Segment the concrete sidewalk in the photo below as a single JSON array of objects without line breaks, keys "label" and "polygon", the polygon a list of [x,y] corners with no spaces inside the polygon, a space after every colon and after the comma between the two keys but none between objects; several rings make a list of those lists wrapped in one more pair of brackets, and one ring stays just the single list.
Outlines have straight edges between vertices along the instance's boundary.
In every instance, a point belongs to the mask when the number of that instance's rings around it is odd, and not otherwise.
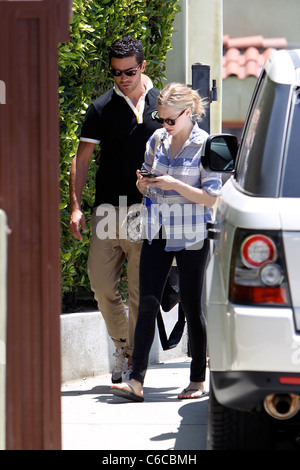
[{"label": "concrete sidewalk", "polygon": [[[62,450],[159,450],[206,450],[206,431],[208,398],[181,400],[177,398],[178,393],[189,384],[189,376],[190,358],[183,357],[157,364],[152,364],[147,371],[144,388],[144,402],[140,403],[131,402],[110,394],[111,376],[107,374],[66,383],[62,388]],[[208,390],[208,372],[206,387]]]}]

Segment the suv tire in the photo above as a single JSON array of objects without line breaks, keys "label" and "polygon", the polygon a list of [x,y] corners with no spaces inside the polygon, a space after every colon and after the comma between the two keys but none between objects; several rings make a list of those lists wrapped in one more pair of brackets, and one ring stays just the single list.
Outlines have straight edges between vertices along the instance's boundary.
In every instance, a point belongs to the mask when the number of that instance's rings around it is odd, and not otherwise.
[{"label": "suv tire", "polygon": [[209,416],[207,435],[207,449],[212,450],[268,450],[276,448],[276,422],[266,414],[264,410],[260,412],[248,412],[240,411],[223,406],[217,400],[211,386],[208,412]]}]

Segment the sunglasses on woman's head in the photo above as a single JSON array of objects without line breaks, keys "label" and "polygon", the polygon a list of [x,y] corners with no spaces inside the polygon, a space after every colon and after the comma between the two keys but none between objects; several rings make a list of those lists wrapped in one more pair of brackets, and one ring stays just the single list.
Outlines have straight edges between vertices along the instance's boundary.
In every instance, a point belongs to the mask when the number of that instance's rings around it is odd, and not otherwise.
[{"label": "sunglasses on woman's head", "polygon": [[154,119],[158,121],[158,122],[162,124],[166,123],[167,125],[174,126],[176,124],[176,120],[184,113],[185,109],[177,116],[177,117],[173,119],[169,118],[166,119],[160,118],[157,111],[153,114]]},{"label": "sunglasses on woman's head", "polygon": [[141,65],[142,63],[141,61],[136,68],[131,67],[131,68],[124,70],[111,69],[111,74],[116,77],[120,77],[123,73],[127,76],[132,76],[136,75],[137,71]]}]

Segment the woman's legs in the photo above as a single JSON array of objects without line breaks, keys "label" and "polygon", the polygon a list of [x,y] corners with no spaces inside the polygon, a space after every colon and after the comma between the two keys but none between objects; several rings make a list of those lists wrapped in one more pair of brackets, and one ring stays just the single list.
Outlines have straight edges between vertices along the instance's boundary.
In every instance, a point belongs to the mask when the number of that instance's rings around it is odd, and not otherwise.
[{"label": "woman's legs", "polygon": [[143,384],[148,364],[149,355],[155,333],[155,325],[156,319],[168,273],[170,269],[174,255],[165,251],[165,240],[161,239],[154,240],[150,246],[147,242],[143,244],[140,261],[140,291],[139,312],[135,330],[134,343],[134,349],[132,359],[132,371],[130,378],[138,381]]},{"label": "woman's legs", "polygon": [[[161,240],[154,240],[151,246],[145,241],[142,249],[140,267],[140,305],[138,319],[136,325],[132,362],[133,368],[129,382],[138,396],[142,395],[143,384],[148,364],[149,355],[155,332],[155,322],[166,280],[175,252],[164,252],[165,241]],[[205,273],[206,261],[210,243],[206,240],[201,250],[183,250],[175,253],[179,273],[181,302],[184,310],[188,325],[190,348],[192,357],[189,389],[196,388],[202,390],[205,379],[206,365],[206,348],[207,344],[205,319],[202,313],[201,302],[202,286]],[[179,398],[195,397],[200,395],[195,392],[189,392],[187,397],[179,394]],[[128,388],[126,384],[117,384],[112,387],[124,389]]]},{"label": "woman's legs", "polygon": [[131,400],[138,401],[142,398],[144,380],[147,369],[150,350],[153,342],[155,331],[155,323],[168,273],[170,269],[174,255],[165,251],[165,240],[161,239],[155,239],[150,246],[146,240],[143,244],[140,261],[140,291],[139,312],[135,330],[133,355],[132,356],[132,371],[128,382],[113,385],[112,390],[116,395],[125,397]]},{"label": "woman's legs", "polygon": [[190,379],[191,383],[188,388],[197,388],[195,384],[198,384],[198,388],[203,389],[203,382],[205,381],[206,367],[206,351],[207,347],[206,324],[201,305],[201,297],[207,257],[209,248],[209,241],[205,240],[202,250],[184,250],[176,253],[176,259],[179,272],[181,301],[186,318],[188,327],[188,332],[189,342],[192,360],[191,362]]}]

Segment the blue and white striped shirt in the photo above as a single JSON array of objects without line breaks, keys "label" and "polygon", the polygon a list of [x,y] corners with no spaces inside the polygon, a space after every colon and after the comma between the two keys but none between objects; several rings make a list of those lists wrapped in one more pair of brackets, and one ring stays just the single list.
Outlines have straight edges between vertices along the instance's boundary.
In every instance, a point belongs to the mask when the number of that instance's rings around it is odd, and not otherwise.
[{"label": "blue and white striped shirt", "polygon": [[[147,222],[144,226],[145,236],[150,243],[162,228],[166,238],[166,251],[176,251],[184,249],[197,249],[201,248],[203,241],[207,236],[206,223],[212,220],[213,209],[192,202],[173,190],[165,191],[158,188],[148,187],[145,196],[145,207],[144,216]],[[166,129],[159,129],[151,136],[147,143],[143,168],[158,176],[168,174],[194,187],[203,189],[212,195],[219,196],[222,185],[222,181],[220,173],[206,172],[201,163],[201,154],[203,145],[208,135],[205,131],[199,128],[197,123],[195,123],[190,135],[182,148],[175,157],[171,159],[170,137]]]}]

